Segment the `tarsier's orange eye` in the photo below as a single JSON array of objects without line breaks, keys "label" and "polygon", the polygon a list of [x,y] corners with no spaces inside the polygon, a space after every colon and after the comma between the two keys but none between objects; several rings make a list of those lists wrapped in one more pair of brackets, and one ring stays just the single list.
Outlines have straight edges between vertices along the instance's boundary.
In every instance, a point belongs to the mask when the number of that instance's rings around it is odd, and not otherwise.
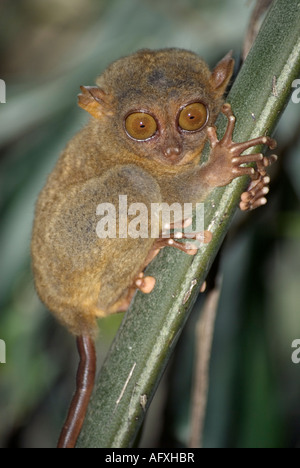
[{"label": "tarsier's orange eye", "polygon": [[208,112],[206,106],[202,103],[197,102],[188,105],[183,108],[180,113],[178,122],[179,126],[182,130],[189,131],[193,132],[199,130],[204,126],[207,121],[208,117]]},{"label": "tarsier's orange eye", "polygon": [[157,129],[157,124],[155,119],[149,114],[141,112],[137,112],[129,115],[128,116],[125,121],[125,127],[128,135],[137,140],[146,140],[152,137],[156,133]]}]

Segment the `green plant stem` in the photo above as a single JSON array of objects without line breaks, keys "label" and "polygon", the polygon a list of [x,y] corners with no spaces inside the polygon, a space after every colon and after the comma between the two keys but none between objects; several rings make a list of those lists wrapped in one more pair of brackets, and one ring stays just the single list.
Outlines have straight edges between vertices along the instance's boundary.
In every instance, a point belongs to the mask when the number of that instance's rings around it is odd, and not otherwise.
[{"label": "green plant stem", "polygon": [[[155,289],[150,295],[144,295],[138,292],[126,314],[100,373],[94,396],[91,402],[85,423],[77,447],[132,447],[149,405],[175,345],[213,261],[228,230],[242,193],[247,183],[247,179],[241,177],[224,189],[216,189],[205,203],[206,228],[213,233],[213,239],[211,243],[200,248],[199,252],[194,258],[171,248],[165,248],[147,269],[147,274],[155,276],[157,281]],[[300,5],[298,0],[276,0],[273,5],[228,97],[237,118],[235,141],[242,141],[263,134],[271,134],[290,97],[292,81],[300,75],[300,39],[299,35],[300,13]],[[216,124],[220,135],[224,131],[225,119],[221,116]],[[260,148],[254,148],[251,152],[257,152]]]}]

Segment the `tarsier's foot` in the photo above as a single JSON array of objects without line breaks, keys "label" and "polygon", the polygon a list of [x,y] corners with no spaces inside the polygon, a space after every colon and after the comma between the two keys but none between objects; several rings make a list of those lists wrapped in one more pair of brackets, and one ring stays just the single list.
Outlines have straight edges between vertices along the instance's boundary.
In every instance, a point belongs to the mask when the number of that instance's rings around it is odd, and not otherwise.
[{"label": "tarsier's foot", "polygon": [[[190,233],[182,231],[181,229],[189,226],[192,224],[192,220],[193,219],[189,218],[180,223],[172,224],[164,227],[164,229],[162,233],[163,237],[158,239],[155,243],[153,248],[159,250],[164,247],[169,246],[176,248],[190,255],[194,255],[197,253],[199,246],[194,243],[186,243],[178,242],[183,239],[199,241],[197,242],[203,244],[209,243],[212,239],[212,233],[209,231],[205,231],[198,233]],[[181,231],[171,233],[170,231],[177,228]]]},{"label": "tarsier's foot", "polygon": [[[187,233],[182,230],[192,225],[192,218],[188,218],[184,220],[176,223],[172,223],[164,226],[162,233],[162,237],[157,239],[153,245],[151,250],[144,264],[144,268],[157,256],[161,249],[168,246],[176,248],[190,255],[195,255],[197,252],[199,247],[199,243],[208,244],[212,239],[212,234],[210,231],[206,231],[198,233]],[[186,239],[198,241],[198,243],[183,243],[178,241],[181,239]],[[174,231],[173,233],[169,232],[172,230]],[[175,232],[177,228],[179,231]]]},{"label": "tarsier's foot", "polygon": [[[195,255],[197,252],[199,247],[195,244],[187,243],[182,243],[177,240],[182,239],[186,239],[195,240],[202,243],[209,243],[212,238],[212,232],[206,231],[199,233],[186,233],[181,230],[192,225],[192,218],[187,219],[177,223],[173,223],[165,226],[162,233],[163,237],[156,240],[145,262],[143,269],[157,256],[161,249],[167,246],[172,246],[190,255]],[[156,282],[155,278],[151,276],[145,276],[143,272],[140,272],[133,282],[132,286],[129,288],[127,296],[120,305],[118,310],[123,311],[127,310],[135,293],[136,289],[139,289],[143,293],[148,294],[152,292],[155,286]],[[180,231],[171,233],[170,230],[174,230],[176,229],[180,229]]]},{"label": "tarsier's foot", "polygon": [[[263,136],[241,143],[233,143],[232,138],[236,119],[232,112],[230,104],[223,104],[222,111],[229,121],[224,135],[222,139],[218,140],[215,127],[208,127],[208,136],[212,148],[211,159],[218,161],[220,169],[216,171],[216,186],[228,185],[234,178],[247,175],[251,177],[252,181],[247,191],[242,194],[240,206],[243,211],[254,209],[265,204],[267,200],[265,197],[269,190],[268,185],[271,179],[267,176],[266,167],[273,163],[278,158],[274,155],[267,157],[260,153],[245,155],[241,155],[245,150],[258,145],[266,145],[273,149],[277,146],[276,141],[269,137]],[[255,167],[244,167],[241,165],[255,163]]]},{"label": "tarsier's foot", "polygon": [[126,296],[118,306],[118,312],[122,312],[127,310],[132,300],[137,289],[138,289],[145,294],[147,294],[151,293],[155,286],[156,282],[155,278],[151,276],[145,276],[143,272],[141,272],[135,279],[132,284],[129,288]]},{"label": "tarsier's foot", "polygon": [[154,277],[150,276],[145,276],[144,273],[140,273],[135,281],[135,286],[142,292],[146,294],[149,294],[154,289],[156,281]]},{"label": "tarsier's foot", "polygon": [[265,169],[273,163],[277,161],[277,155],[272,155],[269,157],[265,157],[261,154],[262,158],[261,161],[257,162],[258,179],[253,179],[249,186],[247,191],[243,193],[241,197],[240,208],[243,211],[252,210],[264,205],[267,203],[266,195],[269,193],[269,188],[270,178],[267,174]]}]

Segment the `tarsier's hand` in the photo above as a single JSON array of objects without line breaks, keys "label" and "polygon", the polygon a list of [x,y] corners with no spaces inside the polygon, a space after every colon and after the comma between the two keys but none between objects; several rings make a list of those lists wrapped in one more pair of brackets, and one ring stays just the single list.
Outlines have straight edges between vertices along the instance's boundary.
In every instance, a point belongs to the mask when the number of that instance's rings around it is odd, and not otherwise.
[{"label": "tarsier's hand", "polygon": [[[245,155],[241,155],[245,150],[255,146],[264,144],[268,146],[272,149],[276,148],[276,141],[269,137],[263,136],[241,143],[233,143],[232,138],[235,125],[235,117],[232,112],[230,104],[223,104],[222,111],[229,121],[224,135],[222,139],[218,140],[215,127],[209,127],[207,131],[212,150],[210,156],[211,163],[218,162],[219,168],[217,185],[221,186],[226,185],[232,181],[236,177],[247,175],[251,177],[252,181],[247,191],[241,195],[240,209],[244,211],[248,210],[252,210],[267,203],[265,196],[270,191],[268,185],[270,180],[265,168],[277,160],[277,156],[273,155],[267,157],[260,153]],[[255,163],[255,167],[245,167],[241,165]],[[222,161],[221,168],[219,162]]]}]

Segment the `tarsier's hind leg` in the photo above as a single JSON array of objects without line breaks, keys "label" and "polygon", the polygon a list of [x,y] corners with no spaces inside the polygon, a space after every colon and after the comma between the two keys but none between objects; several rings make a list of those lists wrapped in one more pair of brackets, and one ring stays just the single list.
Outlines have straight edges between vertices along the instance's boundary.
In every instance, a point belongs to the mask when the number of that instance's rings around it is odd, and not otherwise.
[{"label": "tarsier's hind leg", "polygon": [[[166,226],[162,233],[164,237],[156,239],[149,253],[143,268],[144,270],[148,265],[158,254],[163,247],[173,247],[190,255],[195,255],[198,251],[199,243],[206,244],[210,242],[212,238],[212,232],[206,231],[199,233],[186,233],[182,230],[192,224],[192,218],[189,218],[181,222],[169,224],[171,225]],[[119,306],[118,311],[125,311],[129,306],[136,290],[137,289],[146,294],[152,293],[156,283],[155,277],[145,275],[143,271],[135,278],[132,285],[128,290],[127,297],[123,299],[122,303]],[[179,241],[184,239],[185,240],[191,240],[198,241],[197,243],[181,242]],[[174,232],[169,232],[174,229]],[[179,231],[175,232],[177,228]]]}]

